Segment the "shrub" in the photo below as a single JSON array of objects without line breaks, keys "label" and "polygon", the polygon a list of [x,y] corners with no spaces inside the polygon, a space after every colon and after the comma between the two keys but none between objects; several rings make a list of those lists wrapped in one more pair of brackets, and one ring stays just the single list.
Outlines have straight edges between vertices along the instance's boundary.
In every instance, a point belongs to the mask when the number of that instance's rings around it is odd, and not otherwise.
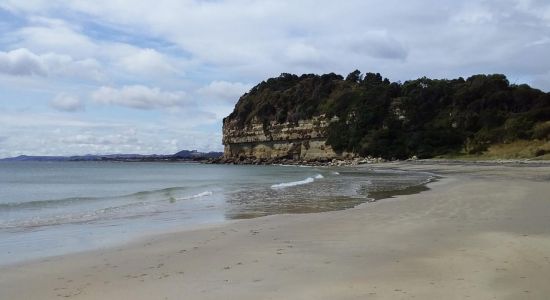
[{"label": "shrub", "polygon": [[533,138],[536,139],[549,139],[550,137],[550,121],[546,121],[548,122],[539,123],[534,126],[533,131]]}]

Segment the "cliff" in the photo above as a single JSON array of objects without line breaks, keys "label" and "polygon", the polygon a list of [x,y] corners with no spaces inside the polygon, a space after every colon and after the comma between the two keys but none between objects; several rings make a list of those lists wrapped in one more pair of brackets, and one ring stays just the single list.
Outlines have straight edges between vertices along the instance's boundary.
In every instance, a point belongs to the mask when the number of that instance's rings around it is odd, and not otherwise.
[{"label": "cliff", "polygon": [[514,143],[518,141],[537,141],[532,157],[539,157],[550,153],[550,94],[524,84],[520,85],[511,84],[503,74],[475,75],[468,78],[446,79],[421,78],[404,82],[392,82],[378,74],[354,71],[345,78],[333,73],[321,75],[308,74],[300,75],[286,74],[261,82],[240,98],[231,114],[223,120],[224,158],[231,160],[270,160],[274,159],[321,160],[345,156],[369,156],[400,159],[412,157],[427,158],[445,155],[477,155],[485,153],[493,146]]},{"label": "cliff", "polygon": [[306,120],[300,120],[295,123],[287,122],[279,123],[275,121],[264,123],[254,120],[244,127],[239,126],[236,120],[232,119],[226,119],[224,123],[223,130],[224,158],[228,159],[257,159],[261,160],[280,159],[305,160],[309,161],[314,160],[326,160],[342,156],[334,151],[331,146],[326,144],[327,130],[330,121],[323,115],[321,116],[315,116]]}]

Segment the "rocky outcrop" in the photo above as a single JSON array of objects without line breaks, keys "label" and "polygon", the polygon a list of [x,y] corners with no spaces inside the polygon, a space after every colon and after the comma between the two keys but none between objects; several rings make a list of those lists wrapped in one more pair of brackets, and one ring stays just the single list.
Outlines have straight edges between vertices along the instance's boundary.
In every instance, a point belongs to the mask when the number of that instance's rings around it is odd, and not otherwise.
[{"label": "rocky outcrop", "polygon": [[305,161],[324,160],[328,160],[342,156],[342,154],[336,153],[331,146],[326,145],[326,129],[331,121],[324,116],[317,116],[307,120],[301,120],[295,123],[286,122],[282,123],[272,122],[265,124],[255,120],[249,124],[243,127],[239,126],[236,121],[228,118],[224,120],[223,130],[224,158],[234,160],[272,160],[285,159]]},{"label": "rocky outcrop", "polygon": [[[363,157],[381,157],[385,159],[405,159],[415,156],[423,158],[452,155],[480,155],[495,145],[526,140],[549,140],[550,104],[550,94],[524,85],[510,84],[503,74],[475,75],[465,79],[430,79],[425,77],[404,82],[392,82],[379,74],[369,73],[363,74],[356,70],[345,77],[333,73],[324,75],[306,74],[300,76],[284,73],[277,77],[263,81],[241,96],[233,111],[224,121],[224,131],[225,157],[232,163],[270,163],[261,160],[278,159],[283,163],[303,162],[305,160],[348,159],[336,152],[348,151]],[[545,148],[537,148],[533,155],[540,158],[548,155]],[[328,120],[323,115],[337,118]]]}]

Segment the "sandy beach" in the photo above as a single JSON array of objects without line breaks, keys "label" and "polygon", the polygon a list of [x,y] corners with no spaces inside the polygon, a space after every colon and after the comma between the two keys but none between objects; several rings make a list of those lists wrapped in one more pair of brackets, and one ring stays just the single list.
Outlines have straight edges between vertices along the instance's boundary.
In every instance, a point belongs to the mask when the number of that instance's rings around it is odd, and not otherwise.
[{"label": "sandy beach", "polygon": [[194,230],[168,233],[140,240],[118,247],[56,257],[4,267],[0,267],[0,299],[299,299],[548,299],[550,290],[550,165],[508,163],[464,164],[433,161],[383,164],[375,167],[432,171],[441,177],[428,185],[430,190],[417,194],[399,196],[341,211],[301,215],[278,215],[234,222]]}]

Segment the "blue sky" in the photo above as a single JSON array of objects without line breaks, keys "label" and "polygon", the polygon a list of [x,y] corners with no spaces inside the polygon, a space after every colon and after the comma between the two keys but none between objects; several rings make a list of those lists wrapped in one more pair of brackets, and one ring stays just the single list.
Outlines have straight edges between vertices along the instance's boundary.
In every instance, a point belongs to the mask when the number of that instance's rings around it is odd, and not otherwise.
[{"label": "blue sky", "polygon": [[336,72],[344,75],[357,68],[365,72],[379,72],[392,80],[406,80],[420,77],[451,78],[481,73],[505,73],[512,83],[526,83],[546,91],[550,91],[550,3],[541,0],[461,1],[442,1],[352,0],[346,1],[234,0],[230,1],[166,0],[147,1],[109,0],[88,1],[78,0],[0,0],[0,157],[20,155],[55,155],[101,153],[173,153],[182,149],[221,150],[221,124],[223,117],[231,112],[240,95],[262,80],[286,72],[298,74]]}]

